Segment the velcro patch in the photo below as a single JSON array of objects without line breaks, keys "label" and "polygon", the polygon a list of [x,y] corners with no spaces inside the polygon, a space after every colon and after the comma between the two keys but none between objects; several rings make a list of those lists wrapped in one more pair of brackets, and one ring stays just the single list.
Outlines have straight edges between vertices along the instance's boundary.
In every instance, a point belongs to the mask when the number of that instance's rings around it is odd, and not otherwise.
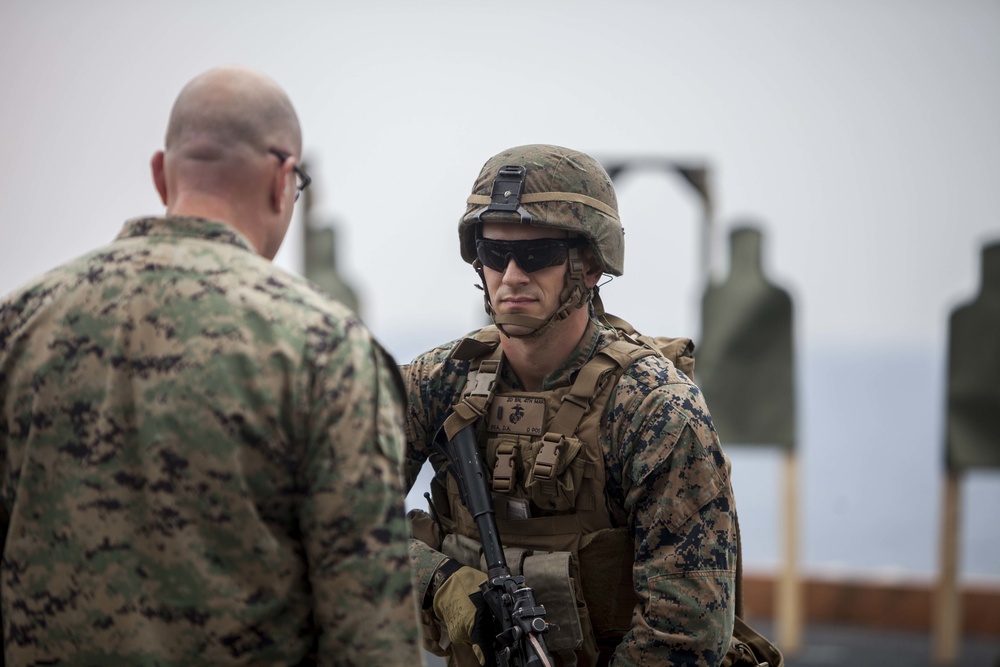
[{"label": "velcro patch", "polygon": [[491,404],[488,425],[488,431],[492,433],[505,433],[523,435],[539,436],[543,434],[546,403],[545,399],[537,396],[506,395],[508,396],[495,396]]}]

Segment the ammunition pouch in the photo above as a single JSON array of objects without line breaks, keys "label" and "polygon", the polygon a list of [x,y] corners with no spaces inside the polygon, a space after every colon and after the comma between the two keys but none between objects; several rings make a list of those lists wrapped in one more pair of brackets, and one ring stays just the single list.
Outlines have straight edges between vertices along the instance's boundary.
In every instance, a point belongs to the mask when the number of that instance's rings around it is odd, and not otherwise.
[{"label": "ammunition pouch", "polygon": [[[580,572],[576,557],[569,551],[546,552],[514,547],[504,547],[504,555],[512,575],[524,575],[526,585],[532,589],[536,601],[546,608],[546,620],[551,627],[545,638],[547,647],[551,653],[558,656],[562,666],[589,667],[597,663],[597,651],[588,609],[580,587]],[[486,564],[479,541],[460,535],[446,535],[441,548],[445,554],[464,564],[486,571]]]},{"label": "ammunition pouch", "polygon": [[540,440],[525,436],[507,435],[490,439],[487,448],[487,461],[494,461],[492,486],[494,493],[507,494],[521,487],[526,497],[537,507],[545,511],[563,512],[578,508],[577,500],[585,477],[594,477],[596,464],[580,456],[584,444],[578,439],[547,432]]}]

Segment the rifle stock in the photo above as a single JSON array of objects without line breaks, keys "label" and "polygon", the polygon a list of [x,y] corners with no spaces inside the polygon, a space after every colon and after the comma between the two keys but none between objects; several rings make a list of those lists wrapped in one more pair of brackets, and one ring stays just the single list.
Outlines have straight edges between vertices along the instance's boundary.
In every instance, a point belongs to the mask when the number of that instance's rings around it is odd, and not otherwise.
[{"label": "rifle stock", "polygon": [[[544,618],[545,608],[535,602],[532,590],[526,586],[522,575],[512,575],[506,561],[495,518],[495,513],[473,428],[472,424],[460,430],[452,440],[442,445],[451,464],[450,469],[458,484],[463,501],[475,520],[487,565],[488,580],[482,586],[483,596],[503,630],[496,638],[499,647],[497,653],[499,664],[505,667],[550,667],[554,664],[542,636],[549,630]],[[439,440],[444,439],[443,430],[438,435]]]}]

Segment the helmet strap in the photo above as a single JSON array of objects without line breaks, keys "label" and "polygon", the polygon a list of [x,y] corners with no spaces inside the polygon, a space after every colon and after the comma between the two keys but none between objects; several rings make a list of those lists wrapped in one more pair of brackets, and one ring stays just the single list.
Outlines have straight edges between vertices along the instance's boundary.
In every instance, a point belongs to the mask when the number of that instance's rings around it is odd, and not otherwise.
[{"label": "helmet strap", "polygon": [[[485,310],[499,330],[509,338],[539,338],[557,322],[567,318],[574,309],[581,307],[590,302],[591,292],[585,285],[585,266],[578,249],[574,247],[568,250],[569,268],[566,275],[565,285],[560,295],[561,305],[553,315],[546,319],[542,319],[516,314],[497,314],[492,305],[481,262],[477,259],[472,264],[481,277],[484,295]],[[504,325],[512,325],[532,329],[528,332],[523,334],[513,334],[507,331]]]},{"label": "helmet strap", "polygon": [[603,303],[599,293],[599,286],[595,286],[592,290],[592,295],[591,302],[594,316],[598,319],[600,319],[606,314]]}]

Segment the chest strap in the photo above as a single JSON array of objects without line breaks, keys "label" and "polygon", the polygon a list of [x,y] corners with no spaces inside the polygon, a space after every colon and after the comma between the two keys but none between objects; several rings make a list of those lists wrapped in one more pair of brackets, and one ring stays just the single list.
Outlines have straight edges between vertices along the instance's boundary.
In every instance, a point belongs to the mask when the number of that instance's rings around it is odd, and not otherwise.
[{"label": "chest strap", "polygon": [[[569,445],[565,439],[574,437],[581,422],[589,410],[593,400],[602,392],[605,384],[610,377],[615,377],[637,359],[653,354],[653,350],[618,339],[600,350],[598,354],[581,368],[569,392],[563,396],[561,403],[547,431],[542,438],[542,446],[535,459],[533,470],[533,478],[540,483],[544,493],[545,485],[556,485],[554,477],[558,473],[557,466],[563,449]],[[554,487],[550,493],[556,493]]]},{"label": "chest strap", "polygon": [[509,441],[503,441],[498,445],[496,453],[496,461],[493,472],[492,486],[493,490],[499,493],[509,493],[513,491],[514,485],[516,454],[516,448],[514,443]]}]

